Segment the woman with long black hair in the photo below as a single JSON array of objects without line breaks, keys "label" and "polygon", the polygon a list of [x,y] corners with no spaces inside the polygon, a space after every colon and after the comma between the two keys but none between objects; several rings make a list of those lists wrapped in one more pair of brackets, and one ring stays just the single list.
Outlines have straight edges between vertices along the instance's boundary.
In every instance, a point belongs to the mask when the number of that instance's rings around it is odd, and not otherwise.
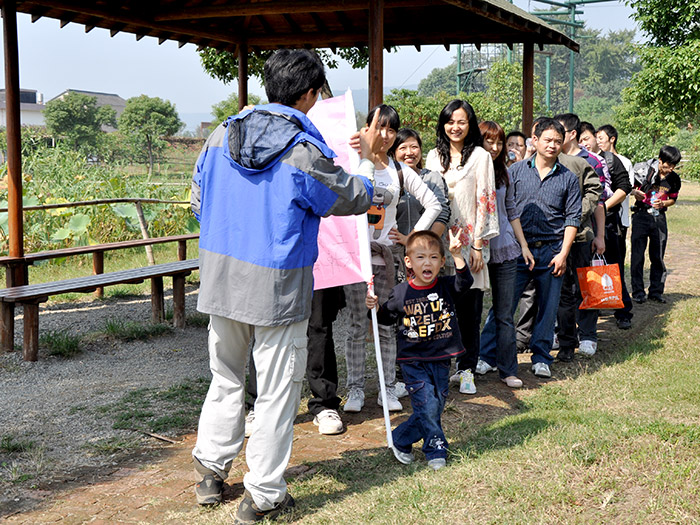
[{"label": "woman with long black hair", "polygon": [[478,361],[483,293],[489,286],[489,280],[483,264],[488,261],[488,240],[500,234],[496,205],[496,190],[493,163],[491,157],[482,147],[482,139],[475,113],[469,102],[457,99],[447,104],[440,113],[436,130],[437,136],[436,148],[430,151],[426,160],[426,168],[441,172],[447,184],[451,208],[450,227],[455,231],[461,229],[464,256],[474,280],[472,288],[457,304],[457,313],[460,331],[466,352],[457,362],[457,372],[452,378],[460,381],[460,393],[476,394],[473,376]]}]

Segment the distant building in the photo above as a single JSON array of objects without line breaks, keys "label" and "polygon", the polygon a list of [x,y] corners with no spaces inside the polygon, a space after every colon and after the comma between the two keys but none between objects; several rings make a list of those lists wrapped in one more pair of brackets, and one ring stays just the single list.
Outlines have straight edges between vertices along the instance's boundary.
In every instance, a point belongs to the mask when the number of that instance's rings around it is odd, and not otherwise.
[{"label": "distant building", "polygon": [[[115,94],[88,91],[72,89],[68,89],[50,100],[62,99],[71,92],[77,93],[97,98],[96,107],[108,106],[112,107],[116,112],[117,120],[122,113],[126,105],[126,100]],[[116,128],[109,126],[103,125],[101,130],[108,132],[112,132],[116,131]]]},{"label": "distant building", "polygon": [[[35,90],[20,89],[20,121],[21,125],[30,126],[44,126],[45,124],[43,113],[44,106],[43,99],[43,95]],[[0,126],[5,126],[7,121],[6,106],[6,93],[5,89],[0,89]]]}]

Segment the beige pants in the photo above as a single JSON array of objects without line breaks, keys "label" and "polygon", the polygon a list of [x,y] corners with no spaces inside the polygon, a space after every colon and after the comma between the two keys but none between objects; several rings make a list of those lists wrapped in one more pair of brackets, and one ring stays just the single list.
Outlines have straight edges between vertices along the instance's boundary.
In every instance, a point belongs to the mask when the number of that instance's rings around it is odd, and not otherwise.
[{"label": "beige pants", "polygon": [[246,458],[249,471],[244,478],[244,485],[261,511],[271,509],[286,496],[286,485],[283,475],[291,456],[294,420],[297,413],[307,357],[307,320],[294,324],[276,327],[255,326],[212,315],[209,327],[210,368],[213,376],[200,416],[197,440],[193,454],[204,466],[216,472],[225,479],[233,461],[242,449],[244,437],[245,401],[245,370],[248,345],[251,337],[255,337],[253,354],[256,366],[258,395],[255,405],[255,424],[246,449]]}]

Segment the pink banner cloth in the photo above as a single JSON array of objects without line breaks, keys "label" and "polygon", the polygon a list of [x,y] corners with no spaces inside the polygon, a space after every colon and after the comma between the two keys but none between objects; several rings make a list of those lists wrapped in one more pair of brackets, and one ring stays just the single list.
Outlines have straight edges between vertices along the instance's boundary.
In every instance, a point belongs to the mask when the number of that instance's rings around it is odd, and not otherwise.
[{"label": "pink banner cloth", "polygon": [[[371,261],[369,249],[368,227],[366,213],[358,216],[334,216],[323,218],[320,225],[318,238],[319,256],[314,266],[314,289],[320,289],[367,281],[371,280]],[[338,155],[333,161],[350,173],[355,172],[359,162],[358,154],[348,145],[349,138],[356,132],[355,111],[351,93],[349,89],[344,95],[318,101],[309,112],[308,116],[321,133],[328,146]]]}]

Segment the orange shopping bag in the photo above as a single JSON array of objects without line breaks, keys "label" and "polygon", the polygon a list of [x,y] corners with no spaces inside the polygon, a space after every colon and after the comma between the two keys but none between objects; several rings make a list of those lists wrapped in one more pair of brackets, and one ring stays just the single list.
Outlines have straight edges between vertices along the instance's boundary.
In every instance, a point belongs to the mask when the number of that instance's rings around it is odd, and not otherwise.
[{"label": "orange shopping bag", "polygon": [[[595,266],[596,260],[593,261],[594,266],[586,267],[577,269],[578,278],[582,297],[582,302],[578,309],[614,309],[623,308],[622,293],[622,284],[618,264],[611,265],[605,264]],[[605,263],[604,258],[601,262]]]}]

